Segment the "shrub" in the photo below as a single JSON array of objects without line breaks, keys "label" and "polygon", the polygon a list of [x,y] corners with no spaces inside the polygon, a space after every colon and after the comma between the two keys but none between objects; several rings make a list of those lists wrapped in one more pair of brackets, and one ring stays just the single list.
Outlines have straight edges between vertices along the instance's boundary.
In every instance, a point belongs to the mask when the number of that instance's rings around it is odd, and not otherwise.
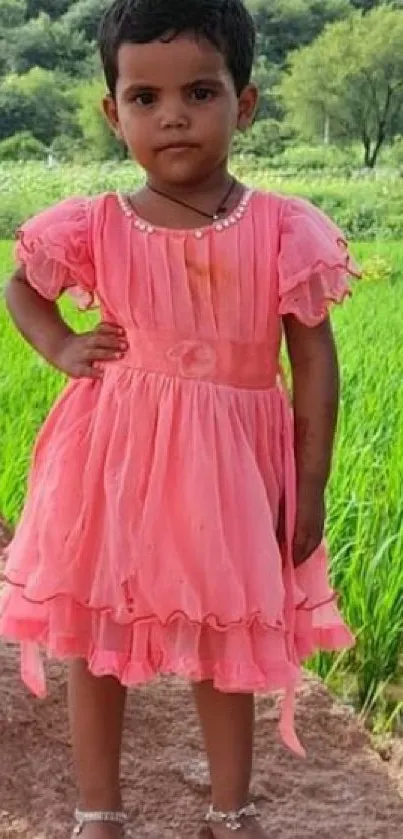
[{"label": "shrub", "polygon": [[361,267],[364,280],[370,282],[380,282],[384,283],[389,282],[395,278],[395,271],[389,260],[378,254],[373,254],[371,257],[364,261]]},{"label": "shrub", "polygon": [[271,164],[276,168],[287,170],[292,170],[297,173],[305,171],[346,170],[354,168],[358,162],[357,152],[354,148],[348,147],[344,149],[335,146],[327,145],[314,146],[298,145],[290,145]]},{"label": "shrub", "polygon": [[403,136],[397,136],[393,144],[384,149],[382,156],[382,163],[393,168],[403,169]]},{"label": "shrub", "polygon": [[285,142],[282,125],[276,119],[263,119],[257,121],[248,132],[237,134],[233,145],[233,150],[234,154],[249,155],[256,158],[265,157],[269,157],[280,154],[284,148]]},{"label": "shrub", "polygon": [[22,131],[0,142],[0,160],[3,161],[11,160],[16,161],[41,160],[45,160],[48,151],[45,145],[36,138],[28,131]]}]

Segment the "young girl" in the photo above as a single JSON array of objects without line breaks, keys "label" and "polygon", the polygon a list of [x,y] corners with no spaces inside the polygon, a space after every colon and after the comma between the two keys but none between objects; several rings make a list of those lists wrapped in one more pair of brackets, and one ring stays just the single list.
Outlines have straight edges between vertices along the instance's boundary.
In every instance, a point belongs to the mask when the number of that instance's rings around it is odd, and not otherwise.
[{"label": "young girl", "polygon": [[[192,681],[211,771],[212,805],[206,817],[212,838],[223,839],[236,830],[241,839],[267,837],[249,800],[255,692],[286,691],[279,730],[286,745],[302,755],[293,724],[293,702],[302,660],[319,648],[333,650],[350,644],[352,637],[340,618],[328,581],[323,536],[326,492],[338,406],[338,368],[327,312],[330,301],[341,301],[348,292],[345,275],[355,273],[340,230],[307,202],[246,188],[227,172],[232,135],[252,124],[258,94],[250,82],[255,38],[252,20],[240,0],[116,0],[104,18],[99,39],[109,92],[103,105],[111,127],[147,175],[141,191],[70,199],[29,221],[18,234],[18,268],[7,289],[8,308],[20,332],[49,363],[73,379],[49,416],[36,445],[25,511],[9,552],[0,628],[4,637],[22,642],[22,677],[38,696],[46,692],[38,646],[52,656],[69,660],[69,709],[80,793],[76,832],[86,839],[112,839],[121,835],[124,821],[119,782],[119,765],[126,687],[146,683],[158,674],[174,674]],[[100,305],[100,324],[90,333],[77,335],[64,323],[55,302],[66,289],[79,291],[84,305]],[[283,325],[293,376],[294,427],[278,364]]]}]

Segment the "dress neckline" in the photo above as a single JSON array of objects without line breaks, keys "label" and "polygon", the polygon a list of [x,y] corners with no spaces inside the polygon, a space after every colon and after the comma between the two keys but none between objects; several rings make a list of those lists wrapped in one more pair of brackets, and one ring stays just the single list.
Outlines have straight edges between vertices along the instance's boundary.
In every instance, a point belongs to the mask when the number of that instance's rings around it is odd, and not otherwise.
[{"label": "dress neckline", "polygon": [[222,232],[237,224],[244,216],[248,209],[253,193],[252,189],[246,188],[236,206],[229,215],[208,224],[196,227],[184,228],[172,228],[165,226],[155,225],[145,219],[137,213],[128,198],[127,194],[120,192],[115,193],[120,207],[125,216],[130,219],[138,230],[146,234],[157,232],[176,235],[194,235],[198,240],[211,231]]}]

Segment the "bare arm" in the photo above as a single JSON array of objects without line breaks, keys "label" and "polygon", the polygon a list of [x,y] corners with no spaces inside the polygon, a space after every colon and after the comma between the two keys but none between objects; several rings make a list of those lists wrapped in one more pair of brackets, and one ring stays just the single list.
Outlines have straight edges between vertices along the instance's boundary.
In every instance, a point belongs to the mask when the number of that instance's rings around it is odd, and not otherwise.
[{"label": "bare arm", "polygon": [[52,365],[69,376],[76,378],[85,377],[102,379],[103,371],[99,366],[94,366],[94,362],[111,361],[122,357],[128,348],[124,330],[115,324],[102,323],[92,331],[78,335],[64,322],[56,303],[46,300],[29,285],[24,268],[19,268],[12,277],[6,289],[6,303],[12,319],[20,332],[32,347]]},{"label": "bare arm", "polygon": [[324,522],[324,495],[330,472],[339,405],[339,373],[336,349],[329,318],[315,328],[307,328],[292,316],[287,316],[284,321],[288,351],[292,370],[294,414],[294,432],[297,478],[297,518],[295,540],[295,563],[299,564],[307,558],[322,540]]},{"label": "bare arm", "polygon": [[315,328],[308,328],[290,315],[285,321],[286,340],[292,371],[294,412],[295,416],[295,443],[298,487],[314,485],[324,492],[329,476],[338,414],[339,398],[339,373],[336,349],[330,323],[328,319]]}]

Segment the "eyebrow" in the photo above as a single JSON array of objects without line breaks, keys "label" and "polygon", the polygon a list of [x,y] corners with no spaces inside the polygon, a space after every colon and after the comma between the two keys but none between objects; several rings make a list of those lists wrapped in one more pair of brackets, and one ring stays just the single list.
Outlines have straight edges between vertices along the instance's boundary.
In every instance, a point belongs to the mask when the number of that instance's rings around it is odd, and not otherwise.
[{"label": "eyebrow", "polygon": [[200,77],[184,86],[186,87],[190,87],[206,85],[218,87],[222,87],[222,83],[221,79],[210,77]]},{"label": "eyebrow", "polygon": [[[123,96],[131,95],[131,94],[146,90],[156,92],[160,90],[161,88],[146,81],[138,81],[130,84],[123,90]],[[201,86],[209,86],[217,88],[222,88],[223,84],[220,79],[209,77],[202,78],[198,78],[182,86],[184,89]]]}]

